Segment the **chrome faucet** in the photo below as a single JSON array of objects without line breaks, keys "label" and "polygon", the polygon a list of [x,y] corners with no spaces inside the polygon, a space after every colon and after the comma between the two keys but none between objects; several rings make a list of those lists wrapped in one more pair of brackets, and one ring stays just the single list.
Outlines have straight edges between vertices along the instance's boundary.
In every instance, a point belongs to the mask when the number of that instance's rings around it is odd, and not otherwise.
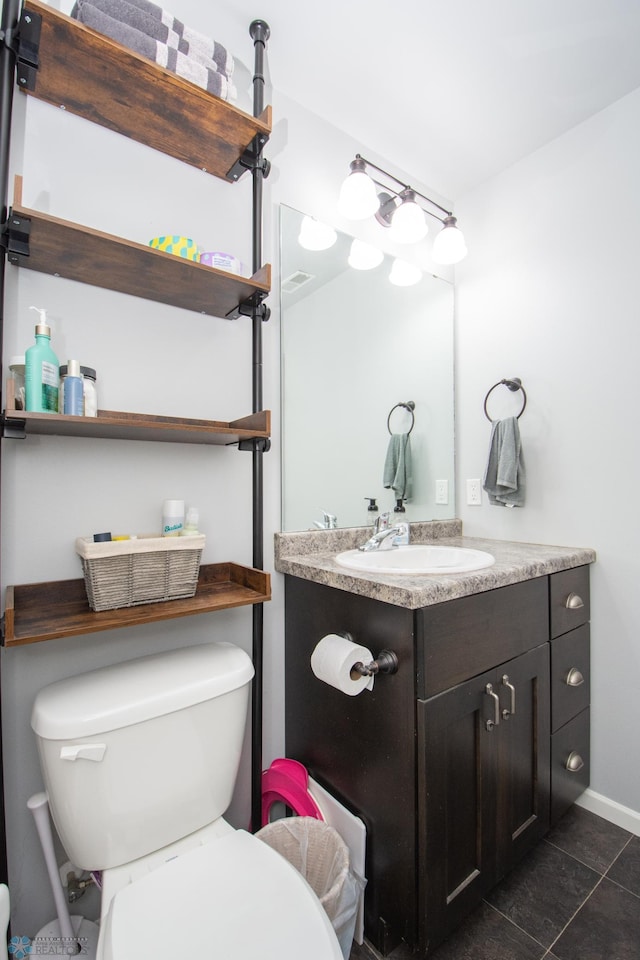
[{"label": "chrome faucet", "polygon": [[[409,544],[410,535],[408,522],[397,522],[391,526],[388,525],[388,514],[383,514],[376,525],[377,529],[367,542],[358,548],[361,551],[366,552],[390,549],[397,546]],[[385,515],[387,519],[386,524],[384,521]]]}]

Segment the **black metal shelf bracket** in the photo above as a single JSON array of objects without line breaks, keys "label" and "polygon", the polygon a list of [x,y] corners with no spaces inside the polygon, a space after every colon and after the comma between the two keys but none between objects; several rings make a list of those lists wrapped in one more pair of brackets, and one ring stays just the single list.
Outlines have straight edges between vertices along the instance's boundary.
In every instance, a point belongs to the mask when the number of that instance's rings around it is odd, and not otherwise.
[{"label": "black metal shelf bracket", "polygon": [[226,179],[233,182],[237,182],[246,171],[251,170],[251,171],[260,170],[264,179],[269,176],[271,166],[270,162],[261,156],[261,151],[268,141],[269,137],[264,133],[257,133],[251,142],[226,175]]},{"label": "black metal shelf bracket", "polygon": [[15,50],[17,58],[16,65],[16,83],[22,89],[35,90],[37,74],[39,63],[39,50],[42,21],[41,15],[34,12],[23,10],[20,21]]},{"label": "black metal shelf bracket", "polygon": [[26,420],[23,418],[3,415],[1,419],[2,429],[2,437],[9,439],[26,439]]},{"label": "black metal shelf bracket", "polygon": [[238,450],[242,451],[266,453],[271,449],[271,442],[269,438],[249,438],[238,441]]},{"label": "black metal shelf bracket", "polygon": [[9,262],[15,265],[20,265],[23,259],[29,257],[30,253],[29,243],[31,228],[31,218],[14,214],[11,210],[0,234],[0,246],[6,252]]},{"label": "black metal shelf bracket", "polygon": [[240,316],[253,317],[257,315],[264,321],[268,320],[271,312],[269,307],[262,302],[269,293],[262,291],[255,291],[250,297],[243,301],[235,307],[226,315],[226,319],[233,320],[238,319]]}]

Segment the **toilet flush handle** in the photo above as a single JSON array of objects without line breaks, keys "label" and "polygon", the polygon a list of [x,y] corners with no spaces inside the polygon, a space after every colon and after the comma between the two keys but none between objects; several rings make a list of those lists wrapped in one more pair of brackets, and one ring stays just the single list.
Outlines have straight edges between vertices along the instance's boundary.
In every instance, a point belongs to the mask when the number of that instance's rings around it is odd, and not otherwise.
[{"label": "toilet flush handle", "polygon": [[60,760],[75,761],[79,759],[84,759],[99,762],[103,760],[106,750],[106,743],[86,743],[82,744],[78,744],[62,747],[60,751]]}]

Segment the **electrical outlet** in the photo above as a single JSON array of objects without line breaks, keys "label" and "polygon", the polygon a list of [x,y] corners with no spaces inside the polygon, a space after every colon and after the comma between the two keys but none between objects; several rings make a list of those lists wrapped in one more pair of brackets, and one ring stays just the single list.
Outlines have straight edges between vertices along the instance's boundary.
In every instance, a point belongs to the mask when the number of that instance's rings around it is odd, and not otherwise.
[{"label": "electrical outlet", "polygon": [[442,479],[440,480],[436,480],[435,485],[435,504],[448,504],[448,479]]},{"label": "electrical outlet", "polygon": [[481,505],[481,483],[480,479],[467,479],[467,505]]}]

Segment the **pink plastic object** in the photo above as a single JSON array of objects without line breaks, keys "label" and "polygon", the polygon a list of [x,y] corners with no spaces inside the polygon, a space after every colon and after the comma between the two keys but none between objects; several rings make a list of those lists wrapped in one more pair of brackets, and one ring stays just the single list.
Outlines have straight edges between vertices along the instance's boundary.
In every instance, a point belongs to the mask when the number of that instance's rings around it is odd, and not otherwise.
[{"label": "pink plastic object", "polygon": [[305,767],[297,761],[284,758],[280,758],[273,761],[269,769],[262,772],[262,827],[269,823],[269,815],[271,806],[276,802],[282,802],[292,809],[296,816],[306,816],[321,820],[325,820],[318,806],[308,790],[308,773]]}]

